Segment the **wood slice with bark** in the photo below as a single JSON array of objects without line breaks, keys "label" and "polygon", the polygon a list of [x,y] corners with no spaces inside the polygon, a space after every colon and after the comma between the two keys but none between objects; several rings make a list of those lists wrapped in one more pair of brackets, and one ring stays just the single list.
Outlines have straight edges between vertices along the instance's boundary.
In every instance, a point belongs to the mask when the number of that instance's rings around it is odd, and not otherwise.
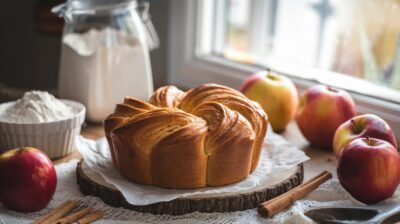
[{"label": "wood slice with bark", "polygon": [[210,213],[215,212],[230,212],[246,210],[256,208],[258,207],[260,203],[273,198],[301,184],[304,177],[304,173],[303,164],[299,164],[294,170],[292,174],[287,178],[276,184],[260,189],[240,194],[228,195],[213,197],[180,198],[170,201],[151,204],[142,206],[129,204],[125,199],[120,191],[110,187],[98,180],[96,181],[84,172],[83,161],[82,159],[78,164],[77,169],[77,182],[82,193],[86,195],[90,195],[98,197],[110,206],[117,207],[121,207],[140,212],[158,214],[181,215],[194,212]]}]

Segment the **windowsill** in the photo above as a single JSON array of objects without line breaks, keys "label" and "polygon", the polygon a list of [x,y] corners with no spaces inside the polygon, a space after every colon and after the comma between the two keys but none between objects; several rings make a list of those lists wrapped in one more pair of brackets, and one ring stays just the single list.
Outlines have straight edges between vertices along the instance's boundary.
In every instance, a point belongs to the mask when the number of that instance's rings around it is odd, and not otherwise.
[{"label": "windowsill", "polygon": [[307,87],[318,83],[328,85],[347,90],[349,92],[362,96],[370,97],[387,103],[391,103],[395,106],[400,104],[400,91],[383,86],[376,85],[364,80],[342,74],[337,73],[320,69],[313,68],[293,63],[276,60],[269,60],[261,64],[245,64],[216,56],[211,56],[204,55],[200,56],[195,56],[193,60],[194,63],[199,63],[199,65],[203,62],[210,64],[218,64],[221,68],[228,69],[234,69],[240,71],[245,74],[239,74],[236,78],[242,80],[246,79],[246,74],[250,74],[256,71],[267,69],[273,71],[283,74],[291,78],[301,89],[302,85]]}]

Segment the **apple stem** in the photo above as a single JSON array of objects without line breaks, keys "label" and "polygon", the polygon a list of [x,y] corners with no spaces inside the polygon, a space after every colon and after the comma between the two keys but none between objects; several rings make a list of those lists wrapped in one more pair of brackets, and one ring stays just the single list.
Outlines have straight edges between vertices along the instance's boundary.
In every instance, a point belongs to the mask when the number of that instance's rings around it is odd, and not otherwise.
[{"label": "apple stem", "polygon": [[367,144],[370,145],[371,145],[369,136],[366,137],[367,141]]},{"label": "apple stem", "polygon": [[267,78],[271,79],[272,80],[276,80],[274,81],[279,80],[279,77],[274,73],[270,72],[267,74]]},{"label": "apple stem", "polygon": [[354,119],[351,119],[350,121],[352,125],[353,129],[353,131],[357,134],[359,134],[362,130],[362,128],[357,125]]},{"label": "apple stem", "polygon": [[326,88],[330,91],[334,92],[338,92],[338,89],[335,88],[331,86],[329,86]]}]

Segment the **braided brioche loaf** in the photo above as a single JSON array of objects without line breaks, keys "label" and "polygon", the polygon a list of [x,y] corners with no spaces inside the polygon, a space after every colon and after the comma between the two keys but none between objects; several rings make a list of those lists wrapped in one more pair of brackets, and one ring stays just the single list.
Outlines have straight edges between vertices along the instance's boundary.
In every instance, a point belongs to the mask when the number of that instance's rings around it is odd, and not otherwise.
[{"label": "braided brioche loaf", "polygon": [[264,138],[266,134],[268,118],[260,106],[235,90],[224,86],[213,84],[206,84],[185,93],[173,86],[165,86],[156,90],[148,103],[127,96],[123,103],[116,105],[115,111],[103,122],[114,165],[125,178],[141,184],[151,184],[167,188],[188,189],[210,186],[220,186],[237,182],[246,178],[257,166]]}]

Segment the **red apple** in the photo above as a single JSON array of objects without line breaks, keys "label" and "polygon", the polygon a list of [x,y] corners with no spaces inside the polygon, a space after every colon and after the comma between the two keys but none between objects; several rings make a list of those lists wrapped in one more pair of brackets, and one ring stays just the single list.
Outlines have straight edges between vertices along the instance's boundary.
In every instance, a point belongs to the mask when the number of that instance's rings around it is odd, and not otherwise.
[{"label": "red apple", "polygon": [[364,114],[362,115],[356,116],[345,122],[339,126],[335,133],[333,141],[333,147],[336,157],[338,157],[341,150],[345,144],[354,139],[362,137],[371,137],[381,139],[387,141],[393,145],[396,150],[397,146],[396,139],[392,130],[388,124],[381,118],[375,115],[371,114]]},{"label": "red apple", "polygon": [[332,149],[332,143],[335,131],[342,123],[356,115],[355,105],[350,95],[345,91],[322,85],[315,85],[306,90],[302,95],[296,119],[298,125],[305,138],[315,147],[329,150]]},{"label": "red apple", "polygon": [[254,74],[244,81],[241,89],[242,93],[250,99],[259,103],[267,114],[273,130],[277,132],[283,131],[287,125],[295,116],[298,105],[298,96],[297,89],[289,78],[278,74],[265,71],[262,71]]},{"label": "red apple", "polygon": [[344,146],[338,163],[337,174],[341,185],[356,199],[367,204],[373,204],[388,198],[392,196],[400,182],[400,157],[393,145],[386,141],[374,138],[359,138],[351,141]]},{"label": "red apple", "polygon": [[56,189],[57,179],[55,170],[51,160],[44,153],[37,149],[29,147],[25,147],[4,152],[0,157],[0,201],[6,208],[21,212],[31,212],[40,210],[47,206],[51,199]]}]

